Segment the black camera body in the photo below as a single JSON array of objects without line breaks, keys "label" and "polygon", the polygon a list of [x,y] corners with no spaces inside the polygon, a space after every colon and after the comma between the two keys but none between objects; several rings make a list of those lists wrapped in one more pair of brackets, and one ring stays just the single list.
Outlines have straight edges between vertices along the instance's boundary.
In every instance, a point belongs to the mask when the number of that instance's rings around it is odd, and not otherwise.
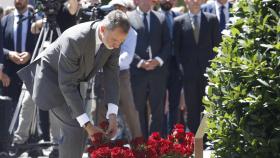
[{"label": "black camera body", "polygon": [[55,27],[56,23],[56,16],[61,8],[62,6],[67,0],[36,0],[36,8],[40,11],[44,12],[45,15],[47,19],[47,22],[49,22],[51,27]]},{"label": "black camera body", "polygon": [[100,3],[96,4],[92,5],[94,6],[90,6],[86,8],[82,8],[80,11],[80,16],[81,22],[83,22],[95,20],[100,20],[104,19],[105,16],[110,12],[116,8],[112,5],[103,5]]}]

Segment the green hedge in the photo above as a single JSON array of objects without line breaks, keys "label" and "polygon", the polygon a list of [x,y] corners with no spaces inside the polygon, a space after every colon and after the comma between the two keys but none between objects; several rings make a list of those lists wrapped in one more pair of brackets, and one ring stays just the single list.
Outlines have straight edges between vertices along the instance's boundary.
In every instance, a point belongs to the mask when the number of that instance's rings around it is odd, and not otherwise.
[{"label": "green hedge", "polygon": [[219,48],[214,48],[218,55],[212,62],[206,74],[209,80],[206,90],[206,95],[203,100],[206,108],[206,112],[209,113],[208,126],[208,137],[214,144],[214,153],[215,157],[228,158],[238,158],[242,157],[247,158],[267,158],[280,157],[280,22],[279,18],[280,14],[280,0],[239,0],[235,5],[233,9],[234,17],[234,21],[230,28],[223,37],[223,40]]}]

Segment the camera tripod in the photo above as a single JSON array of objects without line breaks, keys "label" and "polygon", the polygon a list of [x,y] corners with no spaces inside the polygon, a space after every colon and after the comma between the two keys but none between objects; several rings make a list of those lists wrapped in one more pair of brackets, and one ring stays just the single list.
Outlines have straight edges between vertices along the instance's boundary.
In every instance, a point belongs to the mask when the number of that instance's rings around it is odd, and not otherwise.
[{"label": "camera tripod", "polygon": [[[35,104],[34,108],[35,107],[31,117],[32,117],[32,119],[29,131],[29,140],[32,140],[27,143],[22,144],[12,145],[8,148],[9,152],[9,156],[7,157],[14,157],[14,158],[18,157],[24,152],[30,151],[33,150],[38,150],[47,148],[51,146],[56,146],[58,145],[51,142],[38,143],[38,136],[41,132],[42,133],[38,127],[38,114],[39,110],[37,106]],[[57,25],[55,20],[50,21],[46,19],[43,19],[43,26],[41,30],[30,62],[34,61],[39,55],[47,46],[53,42],[53,37],[55,32],[59,37],[61,34],[60,28]],[[10,135],[12,135],[15,129],[19,115],[20,112],[22,108],[22,104],[26,94],[28,92],[25,86],[23,84],[21,93],[11,122],[9,127],[9,131]]]}]

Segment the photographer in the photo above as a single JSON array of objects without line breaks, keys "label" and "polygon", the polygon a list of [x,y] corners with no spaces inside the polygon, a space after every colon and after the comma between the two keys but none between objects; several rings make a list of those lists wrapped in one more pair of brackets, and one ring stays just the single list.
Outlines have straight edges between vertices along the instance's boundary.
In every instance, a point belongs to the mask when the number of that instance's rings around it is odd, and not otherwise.
[{"label": "photographer", "polygon": [[[60,28],[62,34],[62,32],[63,32],[70,27],[75,25],[76,23],[76,14],[78,10],[79,6],[79,4],[77,0],[69,0],[63,4],[60,8],[57,15],[56,14],[56,18],[55,18],[59,28]],[[40,33],[40,29],[41,29],[43,25],[44,19],[42,19],[33,23],[31,28],[31,32],[34,33]]]}]

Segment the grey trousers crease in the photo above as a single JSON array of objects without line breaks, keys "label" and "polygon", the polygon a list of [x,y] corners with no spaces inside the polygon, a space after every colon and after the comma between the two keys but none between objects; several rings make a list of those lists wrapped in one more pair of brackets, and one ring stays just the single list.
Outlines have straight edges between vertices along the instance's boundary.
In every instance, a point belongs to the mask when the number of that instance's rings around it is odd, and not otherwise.
[{"label": "grey trousers crease", "polygon": [[[140,124],[138,111],[136,110],[133,98],[132,90],[131,88],[130,75],[129,70],[124,70],[120,71],[120,93],[119,110],[124,116],[125,121],[127,124],[133,138],[142,136],[142,134]],[[98,125],[101,122],[106,120],[105,116],[107,111],[106,107],[104,104],[104,102],[102,102],[102,105],[96,107],[98,108],[97,115],[98,119],[97,120]]]},{"label": "grey trousers crease", "polygon": [[[30,135],[30,128],[32,121],[33,116],[35,108],[35,105],[31,98],[31,97],[28,91],[24,91],[24,96],[22,102],[22,107],[20,111],[19,118],[19,123],[17,129],[14,133],[14,138],[13,142],[19,144],[21,144],[27,141]],[[60,138],[60,130],[57,123],[55,122],[54,121],[50,115],[50,119],[51,137],[51,141],[54,143],[58,143]]]},{"label": "grey trousers crease", "polygon": [[50,110],[54,120],[58,123],[59,127],[61,130],[62,139],[59,143],[59,158],[81,158],[83,154],[86,142],[87,137],[87,133],[86,132],[79,124],[76,120],[71,117],[69,108],[66,104],[61,106],[57,107]]}]

